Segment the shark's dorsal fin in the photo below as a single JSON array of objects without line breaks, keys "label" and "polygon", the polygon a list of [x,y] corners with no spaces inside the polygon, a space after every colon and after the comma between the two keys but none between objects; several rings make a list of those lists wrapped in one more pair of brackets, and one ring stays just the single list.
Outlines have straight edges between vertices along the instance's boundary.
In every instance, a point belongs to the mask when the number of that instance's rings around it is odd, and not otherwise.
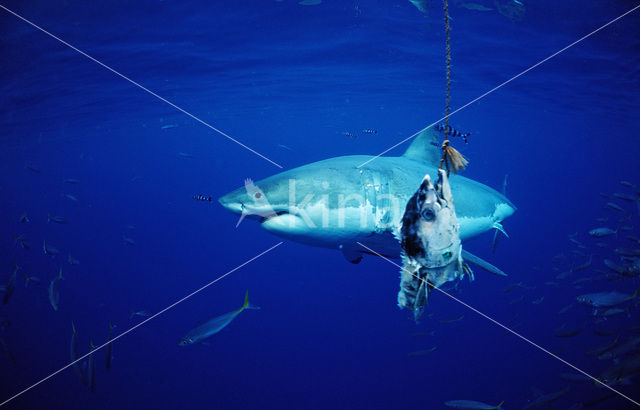
[{"label": "shark's dorsal fin", "polygon": [[405,157],[418,161],[427,162],[425,163],[438,167],[441,156],[439,137],[439,133],[432,127],[419,133],[414,139],[403,155]]}]

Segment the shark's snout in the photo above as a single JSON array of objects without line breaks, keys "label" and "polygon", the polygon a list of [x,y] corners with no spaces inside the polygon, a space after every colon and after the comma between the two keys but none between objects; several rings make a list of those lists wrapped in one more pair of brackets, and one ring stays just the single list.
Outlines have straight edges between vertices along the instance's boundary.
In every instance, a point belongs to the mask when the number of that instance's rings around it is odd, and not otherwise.
[{"label": "shark's snout", "polygon": [[219,198],[218,201],[223,207],[232,212],[236,214],[242,214],[243,206],[242,202],[240,198],[238,190],[236,190],[225,195]]}]

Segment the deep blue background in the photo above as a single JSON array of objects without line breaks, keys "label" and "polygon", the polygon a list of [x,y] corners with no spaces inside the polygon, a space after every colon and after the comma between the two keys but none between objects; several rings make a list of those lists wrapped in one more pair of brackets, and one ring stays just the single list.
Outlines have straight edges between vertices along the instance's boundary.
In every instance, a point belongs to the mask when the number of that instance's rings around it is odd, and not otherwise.
[{"label": "deep blue background", "polygon": [[[280,170],[0,9],[0,282],[7,281],[15,259],[25,272],[42,278],[42,285],[25,288],[21,275],[13,298],[0,311],[12,324],[0,334],[16,356],[17,366],[0,352],[0,401],[5,399],[68,363],[72,320],[78,330],[81,353],[106,340],[109,321],[121,333],[138,321],[129,319],[129,309],[158,311],[280,241],[249,220],[234,228],[237,218],[218,205],[193,201],[191,195],[202,192],[217,197],[241,186],[246,176],[258,180]],[[567,385],[558,375],[571,369],[444,296],[435,293],[427,310],[435,314],[418,324],[396,306],[399,271],[385,261],[367,256],[360,265],[350,265],[338,252],[288,242],[116,342],[111,372],[104,370],[104,352],[97,353],[96,392],[90,394],[70,368],[10,403],[12,408],[442,408],[445,400],[473,399],[517,409],[535,397],[532,386],[550,393]],[[108,5],[69,1],[23,2],[2,0],[3,5],[288,168],[337,155],[377,154],[444,115],[444,24],[440,2],[434,2],[427,17],[407,1],[328,1],[316,6],[300,6],[296,1],[196,2],[157,1],[112,2]],[[583,292],[601,290],[634,291],[639,281],[591,282],[576,290],[570,283],[579,276],[600,276],[601,260],[616,246],[631,246],[621,235],[607,239],[608,249],[597,249],[586,231],[599,225],[595,218],[607,215],[616,226],[621,215],[601,208],[608,201],[598,193],[632,192],[617,183],[622,179],[639,184],[640,11],[635,12],[453,116],[454,126],[473,133],[468,146],[455,142],[471,162],[465,175],[498,189],[509,173],[507,194],[519,209],[504,225],[510,235],[491,256],[491,233],[464,245],[509,273],[508,280],[477,271],[475,283],[462,283],[454,295],[591,373],[598,373],[611,364],[584,356],[584,351],[610,340],[593,335],[589,308],[576,306],[562,316],[557,312]],[[451,5],[453,69],[452,108],[462,105],[635,6],[637,2],[524,2],[527,10],[523,20],[514,23],[495,11],[479,12]],[[199,321],[239,307],[246,288],[260,311],[247,311],[206,345],[179,347],[176,342]],[[572,254],[568,235],[575,232],[595,255],[592,267],[563,281],[558,288],[543,283],[588,258]],[[575,384],[558,405],[565,406],[605,394],[605,389]],[[64,268],[59,312],[50,307],[46,291],[59,266]],[[564,323],[572,327],[590,321],[582,335],[560,340],[552,335]],[[625,328],[637,323],[637,308],[604,325]],[[629,210],[638,237],[638,204],[616,201]],[[42,240],[62,250],[54,259],[41,252]],[[11,237],[22,233],[32,249],[16,249]],[[68,217],[68,225],[47,224],[47,213]],[[502,288],[520,280],[532,288],[505,293]],[[438,347],[426,357],[409,357],[409,351]],[[616,397],[601,406],[623,408],[628,403]],[[81,260],[79,267],[66,264],[67,253]],[[465,319],[449,325],[438,321],[461,315]],[[20,225],[18,218],[25,210],[32,222]],[[411,337],[412,333],[432,330],[435,336]],[[551,259],[562,251],[566,256],[558,266]],[[364,128],[378,129],[377,135],[361,135]],[[124,244],[122,235],[135,239],[134,247]],[[81,180],[76,186],[62,182],[67,177]],[[37,174],[25,168],[26,162],[41,169]],[[360,135],[355,140],[342,135],[345,130]],[[78,203],[64,197],[63,192],[78,196]],[[407,144],[389,154],[401,155]],[[634,385],[620,388],[633,395]]]}]

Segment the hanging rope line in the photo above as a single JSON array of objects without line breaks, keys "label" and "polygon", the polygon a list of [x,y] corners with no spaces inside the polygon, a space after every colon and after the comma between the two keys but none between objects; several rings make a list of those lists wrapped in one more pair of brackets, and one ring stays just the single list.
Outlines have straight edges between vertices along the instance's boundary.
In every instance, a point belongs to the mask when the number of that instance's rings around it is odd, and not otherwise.
[{"label": "hanging rope line", "polygon": [[448,1],[444,0],[445,27],[446,37],[446,104],[445,115],[444,140],[441,147],[443,154],[440,161],[439,168],[447,170],[447,175],[451,172],[456,173],[460,170],[462,170],[468,165],[468,161],[454,148],[450,144],[449,135],[451,128],[449,125],[450,103],[451,64],[450,39],[450,29],[448,7]]}]

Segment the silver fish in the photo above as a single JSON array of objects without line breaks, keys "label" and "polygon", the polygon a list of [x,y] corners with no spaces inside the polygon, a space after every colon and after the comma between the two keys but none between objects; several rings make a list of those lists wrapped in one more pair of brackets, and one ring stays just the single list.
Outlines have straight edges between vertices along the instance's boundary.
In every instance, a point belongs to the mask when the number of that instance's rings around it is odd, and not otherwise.
[{"label": "silver fish", "polygon": [[146,317],[151,316],[151,313],[149,311],[143,310],[137,311],[131,310],[130,313],[130,320],[137,316],[140,317]]},{"label": "silver fish", "polygon": [[463,261],[459,227],[455,210],[453,197],[445,170],[439,169],[435,188],[428,173],[424,178],[419,188],[407,203],[403,217],[400,235],[401,239],[403,268],[401,272],[400,290],[398,294],[398,305],[413,311],[415,320],[419,319],[424,309],[431,289],[439,287],[448,282],[460,279],[466,274],[473,280],[473,272]]},{"label": "silver fish", "polygon": [[556,330],[557,331],[553,334],[557,337],[562,338],[566,338],[575,336],[582,332],[582,330],[586,327],[586,323],[580,327],[573,329],[566,329],[566,325],[564,325],[560,328]]},{"label": "silver fish", "polygon": [[14,243],[16,247],[20,247],[23,249],[27,250],[31,249],[29,244],[24,236],[25,235],[20,234],[19,236],[13,237]]},{"label": "silver fish", "polygon": [[599,346],[590,350],[586,352],[586,355],[591,356],[598,356],[610,350],[615,347],[618,343],[621,336],[617,336],[612,342],[608,343],[605,345]]},{"label": "silver fish", "polygon": [[430,348],[429,349],[416,351],[408,353],[408,356],[423,356],[428,354],[436,350],[438,346],[434,346]]},{"label": "silver fish", "polygon": [[524,409],[531,409],[543,407],[548,406],[548,404],[558,399],[568,392],[568,387],[560,391],[542,395],[537,398],[524,407]]},{"label": "silver fish", "polygon": [[13,353],[9,347],[6,343],[3,338],[0,338],[0,343],[5,351],[5,352],[14,365],[17,365],[17,362]]},{"label": "silver fish", "polygon": [[43,240],[43,250],[44,254],[54,256],[60,253],[58,249],[51,246],[47,246],[46,243],[47,242]]},{"label": "silver fish", "polygon": [[95,346],[93,345],[92,341],[90,341],[90,345],[91,353],[89,356],[88,360],[88,364],[87,371],[89,388],[91,392],[94,392],[95,386],[95,369],[94,362],[95,360],[93,352],[95,350]]},{"label": "silver fish", "polygon": [[59,292],[59,281],[63,278],[62,274],[62,270],[60,267],[58,276],[52,280],[51,280],[48,291],[49,299],[51,305],[55,311],[57,311],[60,297]]},{"label": "silver fish", "polygon": [[625,274],[625,269],[609,259],[604,259],[604,263],[608,268],[617,273],[623,275]]},{"label": "silver fish", "polygon": [[105,348],[105,355],[106,353],[105,362],[105,366],[107,371],[109,371],[111,366],[111,362],[113,354],[112,332],[114,327],[110,322],[109,324],[109,328],[108,339],[109,341]]},{"label": "silver fish", "polygon": [[568,305],[561,309],[558,313],[559,314],[563,314],[565,313],[573,307],[573,304],[569,304],[571,305]]},{"label": "silver fish", "polygon": [[14,270],[7,283],[4,290],[3,303],[3,304],[7,304],[15,289],[15,285],[16,277],[17,273],[20,268],[17,264],[18,263],[14,262]]},{"label": "silver fish", "polygon": [[60,224],[67,224],[68,222],[69,221],[65,218],[60,216],[53,216],[49,214],[47,216],[47,223],[52,222]]},{"label": "silver fish", "polygon": [[617,230],[613,230],[609,228],[605,227],[600,227],[602,228],[596,228],[589,231],[589,235],[593,236],[594,237],[603,237],[612,235],[617,234]]},{"label": "silver fish", "polygon": [[32,172],[36,173],[40,173],[41,171],[41,169],[37,167],[30,163],[26,163],[25,165],[25,169],[27,169]]},{"label": "silver fish", "polygon": [[24,273],[23,274],[25,281],[25,288],[27,288],[29,284],[29,283],[33,282],[34,284],[39,285],[41,281],[40,278],[34,276],[30,276]]},{"label": "silver fish", "polygon": [[593,257],[593,255],[592,254],[589,258],[589,260],[582,264],[572,268],[571,271],[573,272],[577,272],[585,269],[591,265]]},{"label": "silver fish", "polygon": [[621,212],[625,212],[625,210],[615,203],[609,202],[607,204],[606,202],[605,208],[611,209],[614,210]]},{"label": "silver fish", "polygon": [[80,263],[80,261],[78,259],[74,258],[69,254],[68,255],[68,263],[71,265],[79,265]]},{"label": "silver fish", "polygon": [[453,318],[449,318],[441,319],[437,322],[444,324],[450,323],[454,323],[460,321],[464,318],[464,315],[461,315],[461,316]]},{"label": "silver fish", "polygon": [[636,337],[625,342],[621,344],[617,347],[611,349],[599,355],[598,359],[602,360],[611,359],[622,356],[636,349],[636,348],[640,343],[640,337]]},{"label": "silver fish", "polygon": [[[77,360],[77,334],[75,326],[72,321],[72,334],[70,346],[70,358],[73,363]],[[79,378],[83,385],[87,386],[87,381],[84,373],[79,363],[77,362],[73,364],[73,366],[77,373]]]},{"label": "silver fish", "polygon": [[640,249],[621,248],[618,248],[614,249],[614,252],[620,255],[636,257],[640,256]]},{"label": "silver fish", "polygon": [[631,202],[637,201],[636,200],[639,198],[637,197],[625,194],[619,193],[614,193],[613,196],[620,199]]},{"label": "silver fish", "polygon": [[629,376],[636,374],[640,371],[640,353],[630,358],[622,361],[605,370],[598,378],[604,383],[610,386],[620,384],[626,380]]},{"label": "silver fish", "polygon": [[545,298],[544,296],[541,297],[532,301],[532,304],[536,304],[537,305],[543,302]]},{"label": "silver fish", "polygon": [[586,294],[578,296],[576,299],[579,303],[585,304],[596,308],[603,307],[609,307],[617,305],[633,299],[637,297],[640,291],[639,287],[632,295],[621,293],[616,291]]},{"label": "silver fish", "polygon": [[625,309],[614,307],[615,308],[610,308],[606,310],[598,312],[597,316],[600,317],[604,318],[622,313],[629,312],[630,308],[625,308]]},{"label": "silver fish", "polygon": [[288,146],[283,144],[277,144],[278,147],[284,150],[291,151],[293,150]]},{"label": "silver fish", "polygon": [[236,316],[246,309],[259,309],[259,307],[251,305],[249,302],[248,290],[245,295],[245,299],[244,303],[240,308],[220,316],[215,317],[196,327],[186,334],[178,343],[181,346],[192,345],[216,334],[229,325],[230,322],[234,320]]}]

